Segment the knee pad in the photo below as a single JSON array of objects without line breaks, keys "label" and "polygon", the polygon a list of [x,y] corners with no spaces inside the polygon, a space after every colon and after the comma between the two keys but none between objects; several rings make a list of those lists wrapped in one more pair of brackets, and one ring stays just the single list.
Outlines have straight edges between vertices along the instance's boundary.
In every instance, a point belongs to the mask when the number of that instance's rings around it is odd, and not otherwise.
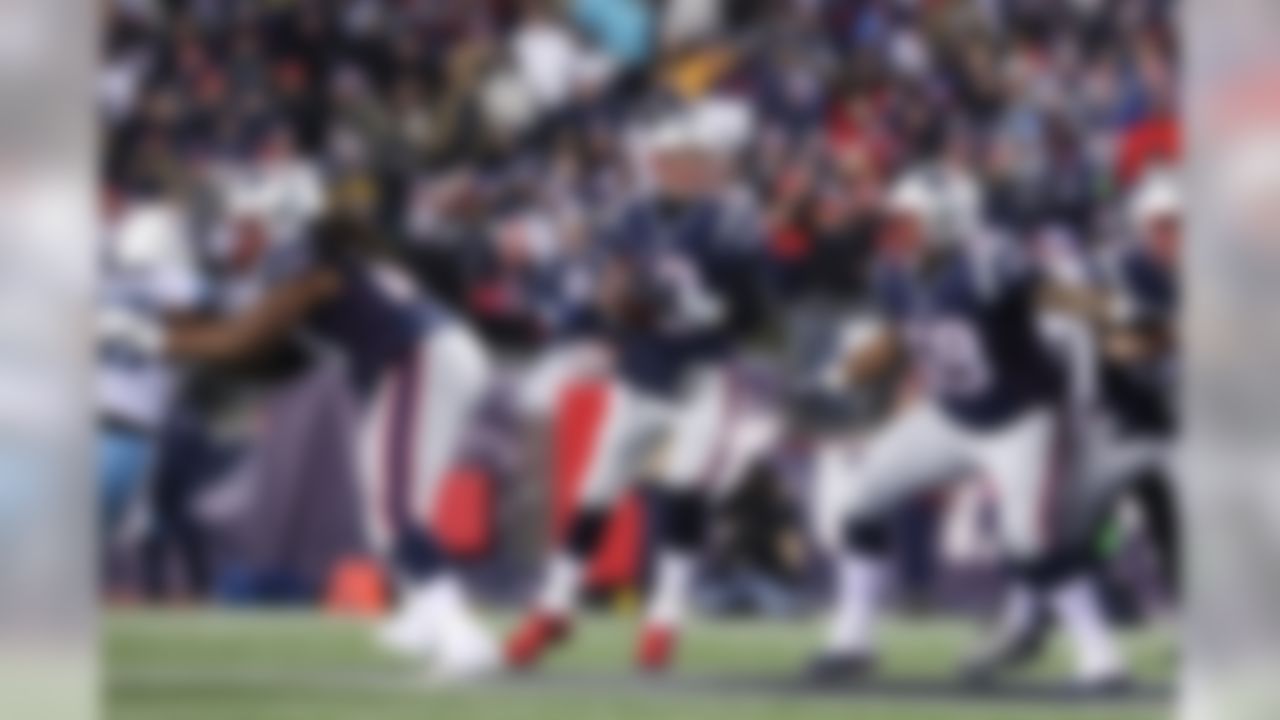
[{"label": "knee pad", "polygon": [[871,555],[884,555],[891,549],[891,536],[887,522],[882,519],[870,519],[851,517],[843,522],[842,535],[843,545],[846,550]]},{"label": "knee pad", "polygon": [[598,547],[603,537],[607,521],[607,514],[603,509],[579,509],[574,517],[570,526],[567,538],[567,548],[574,557],[584,559],[590,556]]},{"label": "knee pad", "polygon": [[659,495],[662,541],[672,547],[683,550],[696,550],[703,545],[707,533],[708,515],[707,501],[702,492],[690,489],[662,489]]}]

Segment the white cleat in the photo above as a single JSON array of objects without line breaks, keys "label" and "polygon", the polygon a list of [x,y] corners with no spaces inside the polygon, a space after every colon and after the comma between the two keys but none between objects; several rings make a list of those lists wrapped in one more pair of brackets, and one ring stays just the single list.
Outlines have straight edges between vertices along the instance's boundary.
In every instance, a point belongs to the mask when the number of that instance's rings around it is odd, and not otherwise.
[{"label": "white cleat", "polygon": [[501,654],[494,639],[478,625],[449,627],[438,643],[430,675],[432,680],[443,683],[462,683],[490,677],[498,673],[502,666]]},{"label": "white cleat", "polygon": [[434,623],[422,612],[412,612],[408,606],[391,618],[383,622],[377,629],[375,636],[378,645],[389,653],[409,658],[420,659],[432,656],[437,648],[437,635]]},{"label": "white cleat", "polygon": [[1135,684],[1128,672],[1121,669],[1117,669],[1109,672],[1083,677],[1077,679],[1074,688],[1078,694],[1087,697],[1116,697],[1128,694],[1134,690]]}]

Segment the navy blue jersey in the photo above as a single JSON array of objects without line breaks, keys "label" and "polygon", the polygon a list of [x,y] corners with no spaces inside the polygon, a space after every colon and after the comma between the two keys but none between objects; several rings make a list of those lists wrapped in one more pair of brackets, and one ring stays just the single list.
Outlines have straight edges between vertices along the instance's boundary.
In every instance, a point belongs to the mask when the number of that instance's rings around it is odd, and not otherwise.
[{"label": "navy blue jersey", "polygon": [[1120,295],[1129,311],[1122,322],[1128,330],[1137,333],[1164,350],[1145,360],[1122,363],[1110,361],[1103,364],[1102,385],[1105,402],[1124,427],[1134,432],[1166,434],[1175,430],[1178,364],[1174,336],[1179,304],[1179,290],[1176,274],[1140,249],[1120,255],[1110,273],[1111,291]]},{"label": "navy blue jersey", "polygon": [[899,330],[916,368],[921,372],[928,390],[954,419],[974,428],[995,427],[1033,408],[1059,403],[1065,384],[1061,366],[1056,363],[1040,332],[1036,296],[1039,275],[1024,252],[1002,241],[994,240],[953,250],[920,273],[887,260],[876,271],[875,288],[882,311]]},{"label": "navy blue jersey", "polygon": [[599,323],[592,306],[592,267],[586,257],[561,257],[529,272],[522,284],[522,299],[541,327],[544,337],[554,340],[587,336],[599,331]]},{"label": "navy blue jersey", "polygon": [[652,199],[634,204],[623,211],[602,238],[598,249],[610,259],[623,262],[655,305],[654,322],[644,327],[609,327],[604,333],[617,352],[619,371],[624,380],[651,392],[670,393],[679,387],[687,369],[699,363],[723,359],[760,311],[761,251],[758,228],[749,210],[726,199],[711,199],[681,204]]},{"label": "navy blue jersey", "polygon": [[1144,251],[1132,251],[1121,257],[1118,275],[1119,291],[1123,293],[1135,312],[1135,319],[1138,323],[1163,325],[1173,322],[1179,305],[1179,294],[1176,275]]},{"label": "navy blue jersey", "polygon": [[438,318],[438,310],[408,289],[395,286],[400,280],[381,276],[375,266],[349,259],[336,265],[343,279],[340,292],[313,312],[309,318],[308,329],[346,354],[355,385],[363,392],[371,389],[382,372],[407,355]]}]

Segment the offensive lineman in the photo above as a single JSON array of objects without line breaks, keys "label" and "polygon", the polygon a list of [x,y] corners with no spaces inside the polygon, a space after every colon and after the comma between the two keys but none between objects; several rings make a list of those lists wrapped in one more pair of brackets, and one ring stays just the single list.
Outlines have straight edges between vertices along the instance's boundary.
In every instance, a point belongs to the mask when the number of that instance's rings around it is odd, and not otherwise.
[{"label": "offensive lineman", "polygon": [[1025,254],[1001,237],[972,233],[961,240],[946,243],[945,210],[930,176],[920,172],[903,175],[889,192],[886,241],[875,285],[884,324],[875,340],[850,359],[850,374],[858,385],[872,380],[902,356],[910,360],[924,388],[868,440],[848,494],[837,573],[837,598],[824,649],[810,668],[817,680],[835,680],[865,675],[874,663],[874,632],[878,598],[884,582],[887,536],[882,513],[908,496],[977,470],[990,484],[999,504],[999,534],[1017,579],[1039,596],[1047,598],[1073,643],[1077,677],[1085,689],[1108,690],[1126,681],[1126,669],[1087,574],[1061,545],[1057,523],[1065,469],[1059,456],[1064,428],[1060,413],[1066,381],[1040,333],[1040,309],[1045,305],[1085,313],[1092,311],[1086,300],[1044,281]]},{"label": "offensive lineman", "polygon": [[[1099,261],[1101,280],[1096,304],[1105,310],[1096,320],[1098,339],[1098,407],[1090,411],[1084,433],[1082,470],[1071,508],[1067,531],[1096,572],[1106,573],[1105,558],[1099,557],[1096,540],[1119,501],[1129,494],[1137,501],[1155,548],[1163,583],[1176,600],[1180,589],[1180,548],[1178,506],[1172,455],[1177,423],[1178,336],[1177,332],[1179,219],[1181,206],[1176,179],[1164,169],[1149,172],[1130,194],[1127,217],[1132,239],[1106,249]],[[1046,607],[1022,587],[1010,593],[1001,622],[1002,643],[994,644],[988,657],[978,659],[992,670],[1031,662],[1042,652],[1051,624]]]},{"label": "offensive lineman", "polygon": [[339,292],[310,315],[305,327],[310,333],[345,353],[353,384],[365,402],[359,431],[358,470],[366,531],[374,548],[384,556],[401,588],[399,609],[379,630],[379,642],[388,649],[434,662],[433,671],[445,679],[459,679],[485,673],[497,666],[497,648],[471,607],[450,567],[447,552],[439,543],[427,521],[489,383],[490,366],[483,348],[466,327],[425,298],[410,277],[380,252],[365,223],[353,216],[335,215],[320,223],[315,240],[318,261],[340,277]]}]

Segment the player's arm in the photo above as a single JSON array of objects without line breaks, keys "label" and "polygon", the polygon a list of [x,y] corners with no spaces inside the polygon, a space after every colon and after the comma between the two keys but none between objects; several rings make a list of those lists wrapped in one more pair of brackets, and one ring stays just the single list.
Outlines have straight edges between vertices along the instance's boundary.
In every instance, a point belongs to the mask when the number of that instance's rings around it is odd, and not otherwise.
[{"label": "player's arm", "polygon": [[1040,283],[1039,292],[1040,304],[1046,309],[1071,315],[1099,326],[1108,324],[1113,316],[1114,298],[1103,290],[1085,285],[1069,284],[1053,280],[1045,280]]},{"label": "player's arm", "polygon": [[1096,327],[1105,324],[1113,314],[1116,301],[1112,295],[1090,279],[1075,277],[1082,269],[1086,274],[1092,267],[1072,264],[1068,266],[1049,262],[1029,248],[1002,236],[993,236],[991,244],[982,246],[983,252],[978,256],[980,275],[995,303],[1004,302],[1076,318]]},{"label": "player's arm", "polygon": [[1098,328],[1104,354],[1113,359],[1123,361],[1138,361],[1164,353],[1172,347],[1174,340],[1172,329],[1161,323],[1135,316],[1137,311],[1122,293],[1110,289],[1050,281],[1044,281],[1040,289],[1042,305],[1046,308],[1075,316]]},{"label": "player's arm", "polygon": [[166,353],[178,359],[211,362],[230,362],[242,357],[291,327],[313,308],[336,292],[340,282],[335,271],[317,268],[272,289],[253,306],[235,316],[213,318],[186,313],[172,316],[165,322],[163,345]]}]

